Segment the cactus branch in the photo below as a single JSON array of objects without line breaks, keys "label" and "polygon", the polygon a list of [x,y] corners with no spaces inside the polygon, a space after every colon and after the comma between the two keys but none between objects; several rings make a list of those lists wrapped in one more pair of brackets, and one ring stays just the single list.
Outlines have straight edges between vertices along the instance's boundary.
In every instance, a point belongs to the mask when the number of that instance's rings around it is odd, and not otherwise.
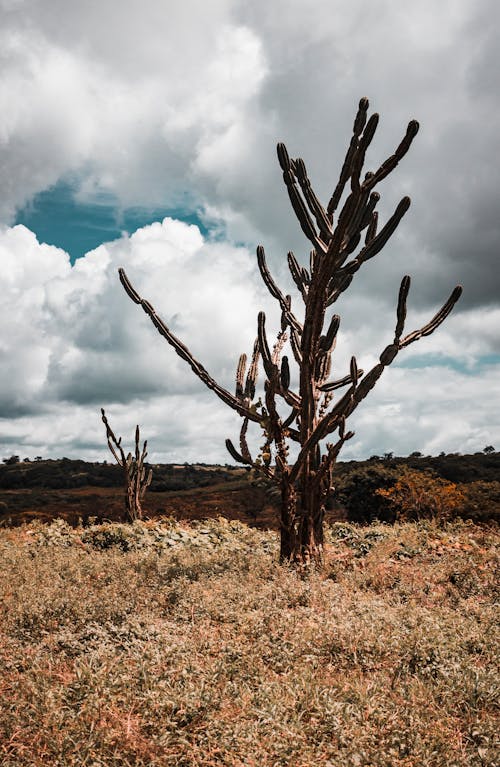
[{"label": "cactus branch", "polygon": [[290,310],[290,297],[285,297],[276,284],[273,279],[268,268],[266,261],[264,248],[258,245],[257,252],[257,261],[262,278],[272,296],[278,300],[286,323],[292,327],[298,332],[302,330],[301,325]]},{"label": "cactus branch", "polygon": [[135,303],[140,304],[155,326],[160,333],[174,349],[179,356],[187,362],[197,377],[224,402],[243,416],[258,423],[259,417],[215,381],[204,368],[193,356],[189,350],[169,329],[157,315],[152,305],[147,301],[141,298],[130,282],[123,268],[119,268],[119,274],[120,280],[127,293]]},{"label": "cactus branch", "polygon": [[399,342],[399,348],[401,349],[420,339],[421,337],[430,335],[443,323],[452,310],[462,293],[462,286],[456,286],[449,298],[435,316],[424,326],[422,328],[411,333]]}]

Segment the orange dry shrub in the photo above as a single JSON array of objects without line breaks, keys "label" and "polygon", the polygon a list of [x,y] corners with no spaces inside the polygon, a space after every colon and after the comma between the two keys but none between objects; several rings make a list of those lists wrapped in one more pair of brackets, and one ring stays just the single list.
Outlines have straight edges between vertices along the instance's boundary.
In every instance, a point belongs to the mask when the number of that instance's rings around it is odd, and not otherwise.
[{"label": "orange dry shrub", "polygon": [[442,479],[431,473],[405,468],[393,486],[388,489],[381,488],[376,490],[376,494],[386,499],[392,506],[396,514],[396,519],[404,521],[414,521],[422,519],[429,519],[439,522],[443,522],[453,517],[457,511],[463,507],[465,498],[461,490],[453,483]]}]

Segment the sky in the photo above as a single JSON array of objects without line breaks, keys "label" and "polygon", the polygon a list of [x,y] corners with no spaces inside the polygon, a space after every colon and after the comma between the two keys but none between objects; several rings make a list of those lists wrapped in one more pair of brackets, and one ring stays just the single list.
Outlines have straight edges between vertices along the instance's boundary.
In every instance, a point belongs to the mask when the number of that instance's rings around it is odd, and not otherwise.
[{"label": "sky", "polygon": [[298,302],[285,262],[289,249],[305,264],[310,250],[290,207],[276,155],[276,142],[284,141],[293,157],[303,156],[318,196],[326,203],[337,181],[360,97],[366,96],[381,119],[366,162],[372,170],[396,148],[411,118],[422,126],[406,158],[380,186],[380,219],[387,220],[402,197],[409,194],[413,203],[387,247],[362,268],[334,310],[342,317],[335,361],[336,378],[346,375],[351,354],[365,370],[392,339],[399,282],[404,274],[412,275],[406,328],[415,329],[430,319],[458,283],[465,292],[447,321],[433,334],[403,351],[349,421],[356,434],[341,453],[344,459],[362,459],[373,455],[480,451],[489,444],[500,450],[500,187],[500,109],[498,102],[500,6],[496,0],[378,0],[377,4],[359,0],[210,0],[85,0],[0,0],[0,456],[111,460],[99,411],[103,406],[113,429],[129,448],[138,422],[152,462],[233,462],[223,445],[227,436],[237,441],[241,418],[204,387],[122,290],[116,271],[123,266],[135,287],[221,384],[232,390],[239,354],[252,351],[258,311],[265,309],[269,328],[279,329],[279,315],[258,274],[254,249],[262,243],[277,281]]}]

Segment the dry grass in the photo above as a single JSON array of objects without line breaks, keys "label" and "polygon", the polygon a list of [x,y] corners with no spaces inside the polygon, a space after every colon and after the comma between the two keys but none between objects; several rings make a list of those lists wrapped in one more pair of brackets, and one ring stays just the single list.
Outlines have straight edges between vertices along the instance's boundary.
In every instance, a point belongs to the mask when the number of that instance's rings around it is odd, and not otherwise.
[{"label": "dry grass", "polygon": [[496,530],[461,524],[442,530],[422,524],[360,528],[344,524],[333,525],[325,569],[301,579],[293,570],[276,565],[276,535],[221,521],[191,528],[168,524],[141,524],[72,530],[59,523],[0,531],[0,557],[2,566],[0,635],[0,762],[6,767],[152,765],[173,766],[292,767],[494,767],[498,706],[498,680],[496,674],[495,571],[498,536]]}]

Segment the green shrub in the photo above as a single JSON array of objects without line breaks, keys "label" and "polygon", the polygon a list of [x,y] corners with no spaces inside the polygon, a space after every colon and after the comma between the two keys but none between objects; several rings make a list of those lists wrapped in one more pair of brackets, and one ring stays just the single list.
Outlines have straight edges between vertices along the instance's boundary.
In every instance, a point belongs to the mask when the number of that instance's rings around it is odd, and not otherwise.
[{"label": "green shrub", "polygon": [[393,523],[397,517],[394,510],[384,497],[378,494],[378,490],[391,488],[397,480],[399,473],[397,469],[381,465],[374,465],[356,468],[338,480],[336,500],[346,509],[348,520],[352,522],[370,523],[377,519],[386,522]]},{"label": "green shrub", "polygon": [[461,489],[464,495],[463,512],[463,516],[474,520],[475,521],[500,520],[500,481],[494,481],[490,482],[482,481],[476,481],[465,485],[461,485]]}]

